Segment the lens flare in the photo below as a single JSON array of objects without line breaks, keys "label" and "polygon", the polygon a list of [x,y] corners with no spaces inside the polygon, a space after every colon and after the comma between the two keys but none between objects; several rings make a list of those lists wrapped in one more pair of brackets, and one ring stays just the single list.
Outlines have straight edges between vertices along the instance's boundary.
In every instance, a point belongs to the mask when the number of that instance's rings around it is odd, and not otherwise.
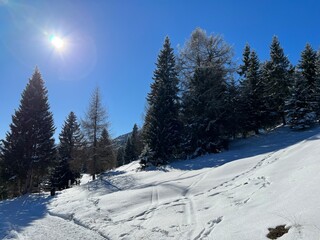
[{"label": "lens flare", "polygon": [[53,35],[50,36],[50,41],[53,46],[58,50],[59,50],[63,49],[64,45],[65,45],[63,39],[57,36]]}]

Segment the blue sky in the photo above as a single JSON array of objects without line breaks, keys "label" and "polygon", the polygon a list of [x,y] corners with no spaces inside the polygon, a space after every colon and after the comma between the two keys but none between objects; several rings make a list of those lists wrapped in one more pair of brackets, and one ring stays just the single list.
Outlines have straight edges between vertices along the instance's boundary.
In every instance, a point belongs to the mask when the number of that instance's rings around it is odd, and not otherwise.
[{"label": "blue sky", "polygon": [[[273,35],[277,35],[286,53],[293,64],[297,63],[300,54],[307,41],[317,50],[320,44],[319,12],[320,6],[319,1],[255,0],[248,1],[228,0],[141,0],[47,1],[42,0],[34,1],[0,0],[0,85],[2,90],[0,96],[0,138],[4,137],[11,121],[11,116],[18,107],[21,94],[33,72],[36,65],[39,67],[49,92],[49,100],[58,134],[65,119],[70,111],[74,111],[79,118],[83,117],[88,105],[91,94],[95,87],[100,86],[104,104],[108,110],[111,133],[113,137],[131,131],[134,122],[141,126],[143,122],[142,116],[154,69],[157,56],[167,34],[170,38],[175,51],[178,45],[183,45],[195,28],[200,27],[211,33],[221,33],[227,42],[233,46],[235,54],[235,61],[240,63],[242,51],[247,41],[257,52],[261,60],[268,60],[269,46]],[[65,39],[66,43],[62,51],[55,50],[49,40],[51,34],[55,34]]]}]

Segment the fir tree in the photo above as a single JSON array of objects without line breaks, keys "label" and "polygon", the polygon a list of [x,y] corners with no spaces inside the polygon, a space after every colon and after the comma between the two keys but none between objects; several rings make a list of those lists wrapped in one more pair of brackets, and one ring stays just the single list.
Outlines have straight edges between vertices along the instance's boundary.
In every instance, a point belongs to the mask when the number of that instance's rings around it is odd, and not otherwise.
[{"label": "fir tree", "polygon": [[186,130],[191,134],[188,137],[191,151],[197,150],[196,155],[202,154],[206,152],[218,152],[227,133],[226,122],[227,115],[226,106],[226,98],[227,88],[224,79],[219,70],[212,68],[200,68],[195,72],[193,81],[190,82],[190,97],[189,104],[185,108],[184,116],[188,118]]},{"label": "fir tree", "polygon": [[288,115],[290,122],[291,127],[297,129],[303,129],[311,126],[315,123],[317,119],[316,114],[318,110],[317,95],[317,77],[316,70],[317,54],[308,43],[301,54],[301,55],[295,76],[295,84],[292,93],[292,95],[288,102]]},{"label": "fir tree", "polygon": [[[265,106],[263,100],[264,89],[263,88],[263,83],[261,80],[260,63],[257,55],[255,51],[251,51],[250,54],[249,62],[244,62],[244,65],[242,65],[242,69],[246,69],[246,72],[241,72],[241,75],[244,76],[241,82],[240,91],[240,108],[241,116],[239,120],[245,134],[247,132],[254,131],[257,135],[259,132],[259,128],[263,127],[264,119],[266,112]],[[247,46],[245,49],[244,56],[247,54]]]},{"label": "fir tree", "polygon": [[52,178],[52,185],[57,188],[62,189],[68,187],[68,181],[70,180],[72,185],[80,175],[80,173],[83,167],[83,164],[81,151],[83,150],[84,144],[83,136],[80,130],[80,125],[77,121],[76,115],[72,112],[70,112],[62,128],[62,130],[59,136],[60,142],[58,149],[58,157],[59,161],[57,166],[55,168]]},{"label": "fir tree", "polygon": [[123,147],[119,147],[117,153],[117,167],[124,165],[124,149]]},{"label": "fir tree", "polygon": [[243,51],[243,56],[242,60],[243,64],[239,66],[238,74],[245,79],[247,77],[247,73],[250,65],[250,59],[251,49],[249,44],[247,43]]},{"label": "fir tree", "polygon": [[288,59],[285,55],[283,50],[277,37],[274,35],[270,48],[270,61],[268,61],[263,69],[263,73],[265,86],[265,101],[267,105],[269,114],[273,123],[274,124],[280,120],[286,126],[285,111],[285,103],[289,96],[290,92],[290,88],[291,84],[290,81],[292,77],[292,68]]},{"label": "fir tree", "polygon": [[132,142],[132,138],[129,136],[126,142],[126,144],[124,150],[124,163],[127,164],[134,160],[134,147]]},{"label": "fir tree", "polygon": [[101,95],[99,89],[97,88],[92,95],[88,110],[86,114],[85,119],[83,119],[81,123],[84,133],[85,139],[87,143],[89,167],[89,170],[92,176],[93,180],[95,180],[95,176],[97,172],[97,160],[98,162],[97,155],[97,148],[98,140],[101,135],[102,131],[107,128],[108,124],[107,123],[107,114],[105,109],[102,105],[101,100]]},{"label": "fir tree", "polygon": [[6,180],[10,180],[13,184],[16,191],[12,194],[21,194],[31,192],[34,185],[38,185],[48,173],[49,168],[53,162],[56,154],[53,136],[55,128],[53,122],[53,117],[49,107],[47,90],[44,85],[44,82],[37,67],[33,75],[22,94],[19,108],[12,117],[12,122],[10,125],[10,131],[6,134],[6,138],[3,142],[2,152],[5,169],[5,176]]},{"label": "fir tree", "polygon": [[109,134],[106,128],[104,128],[98,141],[97,146],[97,164],[96,169],[97,173],[100,173],[107,170],[112,169],[117,166],[116,165],[116,160],[113,148],[112,142],[110,138]]},{"label": "fir tree", "polygon": [[184,47],[180,52],[179,59],[180,74],[184,83],[184,89],[182,99],[182,117],[184,125],[184,135],[183,146],[187,155],[193,154],[198,155],[207,152],[216,152],[220,150],[222,143],[228,138],[227,113],[227,88],[233,72],[232,61],[232,51],[230,46],[219,35],[215,36],[211,35],[207,36],[206,32],[198,28],[192,34],[190,40],[187,41]]},{"label": "fir tree", "polygon": [[239,133],[241,129],[241,126],[239,126],[239,117],[240,113],[239,104],[239,87],[234,80],[233,78],[228,85],[227,89],[226,100],[226,127],[227,135],[230,137],[235,138],[238,132]]},{"label": "fir tree", "polygon": [[177,73],[175,63],[175,59],[173,51],[171,47],[169,38],[166,37],[163,47],[159,54],[153,79],[154,81],[151,86],[151,91],[148,95],[147,99],[148,105],[148,110],[145,118],[144,131],[144,139],[145,143],[155,153],[150,161],[149,164],[156,165],[164,164],[168,160],[173,157],[179,146],[180,138],[180,128],[181,126],[179,121],[178,84]]},{"label": "fir tree", "polygon": [[133,159],[136,160],[138,159],[142,151],[143,145],[140,132],[137,125],[138,124],[134,124],[131,136],[131,139],[133,147]]},{"label": "fir tree", "polygon": [[138,128],[136,124],[135,123],[131,134],[128,138],[126,144],[124,152],[124,160],[126,164],[138,159],[140,154],[141,154],[142,148],[142,144],[140,134],[138,131]]}]

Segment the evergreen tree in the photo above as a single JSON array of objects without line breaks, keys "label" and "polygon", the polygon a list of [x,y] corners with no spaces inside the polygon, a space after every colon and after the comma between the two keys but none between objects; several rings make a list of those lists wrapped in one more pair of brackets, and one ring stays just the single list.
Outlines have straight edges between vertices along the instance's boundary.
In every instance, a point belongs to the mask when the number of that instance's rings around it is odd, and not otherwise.
[{"label": "evergreen tree", "polygon": [[134,124],[131,136],[131,140],[133,147],[133,159],[136,160],[138,159],[142,151],[143,145],[140,132],[139,131],[137,124]]},{"label": "evergreen tree", "polygon": [[135,123],[131,134],[128,138],[126,144],[124,152],[124,160],[126,164],[138,159],[141,153],[142,149],[142,143],[141,139],[140,134],[138,131],[138,127]]},{"label": "evergreen tree", "polygon": [[6,134],[6,138],[3,142],[2,153],[5,169],[5,178],[13,184],[14,188],[12,194],[15,195],[23,194],[32,191],[32,188],[40,183],[48,173],[49,168],[53,162],[56,154],[53,136],[55,128],[53,122],[53,117],[49,107],[47,90],[44,85],[44,82],[37,67],[22,94],[19,108],[12,117],[12,122],[10,125],[10,131]]},{"label": "evergreen tree", "polygon": [[168,160],[173,157],[179,147],[180,139],[180,131],[181,125],[179,121],[178,81],[174,54],[170,44],[170,39],[166,37],[163,47],[159,54],[157,61],[153,79],[154,81],[151,85],[151,91],[147,96],[148,108],[145,119],[144,130],[144,139],[145,143],[155,153],[148,164],[157,165],[163,164]]},{"label": "evergreen tree", "polygon": [[288,102],[288,116],[290,120],[290,124],[292,128],[303,129],[312,126],[316,122],[317,118],[316,114],[318,110],[317,95],[317,79],[316,68],[317,56],[316,52],[312,49],[311,45],[307,44],[301,55],[295,76],[295,83],[290,100]]},{"label": "evergreen tree", "polygon": [[119,147],[117,153],[117,167],[124,165],[124,149],[123,147]]},{"label": "evergreen tree", "polygon": [[95,176],[98,171],[97,168],[98,161],[97,154],[97,148],[98,140],[101,135],[102,131],[107,128],[108,124],[107,123],[107,114],[105,109],[102,105],[101,100],[101,95],[99,89],[97,88],[92,95],[88,110],[85,117],[82,121],[82,126],[84,133],[85,139],[87,143],[89,166],[89,170],[92,176],[93,180],[95,180]]},{"label": "evergreen tree", "polygon": [[227,135],[233,138],[235,138],[237,134],[237,133],[241,132],[241,126],[239,126],[239,117],[240,113],[239,104],[239,87],[234,80],[233,78],[227,88],[226,101],[226,129]]},{"label": "evergreen tree", "polygon": [[[259,133],[259,128],[263,127],[266,111],[263,99],[264,92],[262,79],[261,78],[260,63],[257,55],[255,51],[250,51],[249,61],[245,60],[244,64],[241,67],[241,69],[246,69],[246,71],[241,71],[241,76],[243,76],[241,81],[240,92],[240,101],[239,105],[241,114],[240,119],[240,124],[242,127],[244,135],[248,132],[253,131],[257,134]],[[247,45],[244,52],[244,59],[248,58],[247,57],[248,45]]]},{"label": "evergreen tree", "polygon": [[52,178],[52,185],[60,189],[68,187],[68,181],[70,180],[72,185],[80,175],[83,165],[82,157],[80,153],[84,146],[83,136],[80,130],[80,125],[77,121],[76,115],[72,112],[70,112],[62,128],[62,130],[59,136],[60,142],[58,149],[58,157],[59,161],[54,171]]},{"label": "evergreen tree", "polygon": [[184,136],[183,145],[186,154],[193,154],[198,155],[207,152],[218,152],[222,147],[223,143],[228,137],[229,132],[227,124],[227,87],[230,82],[233,71],[232,62],[232,51],[230,46],[219,35],[215,36],[212,35],[208,36],[204,30],[198,28],[191,34],[191,38],[186,43],[184,47],[180,52],[179,59],[180,76],[184,84],[184,89],[182,99],[182,117],[184,125]]},{"label": "evergreen tree", "polygon": [[316,94],[317,110],[317,118],[319,121],[320,117],[320,50],[318,50],[316,56]]},{"label": "evergreen tree", "polygon": [[116,165],[116,159],[113,148],[112,142],[110,138],[109,134],[106,128],[104,128],[98,141],[97,146],[97,164],[96,169],[97,173],[100,173],[107,170],[112,169],[117,166]]},{"label": "evergreen tree", "polygon": [[247,43],[243,51],[243,56],[242,60],[243,64],[239,67],[238,73],[241,77],[245,79],[247,77],[247,73],[250,65],[250,59],[251,49],[249,44]]},{"label": "evergreen tree", "polygon": [[124,163],[127,164],[134,160],[134,147],[132,142],[132,138],[129,136],[126,142],[126,143],[124,151]]},{"label": "evergreen tree", "polygon": [[284,125],[286,124],[285,113],[285,103],[289,96],[290,92],[290,88],[291,84],[290,81],[292,77],[292,68],[288,59],[284,54],[284,52],[277,37],[274,35],[270,48],[270,61],[268,61],[263,69],[263,73],[265,86],[265,101],[267,105],[269,114],[273,121],[271,125],[275,123],[280,120]]}]

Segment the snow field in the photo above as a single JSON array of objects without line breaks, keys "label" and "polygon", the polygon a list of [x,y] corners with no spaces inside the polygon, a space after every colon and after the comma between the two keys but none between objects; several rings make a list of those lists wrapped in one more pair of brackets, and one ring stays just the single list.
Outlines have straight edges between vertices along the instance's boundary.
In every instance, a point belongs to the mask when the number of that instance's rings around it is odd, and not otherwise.
[{"label": "snow field", "polygon": [[[46,195],[36,195],[0,202],[0,228],[0,238],[9,239],[156,239],[231,239],[247,240],[256,239],[267,239],[268,228],[284,224],[291,227],[288,233],[282,236],[281,239],[319,239],[320,233],[320,187],[320,166],[319,162],[320,150],[320,129],[316,128],[303,132],[293,132],[286,128],[280,128],[271,133],[233,142],[230,151],[219,154],[209,155],[196,159],[176,162],[160,170],[137,172],[138,162],[132,163],[101,175],[96,181],[91,181],[61,192],[57,196],[52,198]],[[16,217],[19,211],[25,213],[20,217]],[[20,206],[26,200],[25,208]]]}]

